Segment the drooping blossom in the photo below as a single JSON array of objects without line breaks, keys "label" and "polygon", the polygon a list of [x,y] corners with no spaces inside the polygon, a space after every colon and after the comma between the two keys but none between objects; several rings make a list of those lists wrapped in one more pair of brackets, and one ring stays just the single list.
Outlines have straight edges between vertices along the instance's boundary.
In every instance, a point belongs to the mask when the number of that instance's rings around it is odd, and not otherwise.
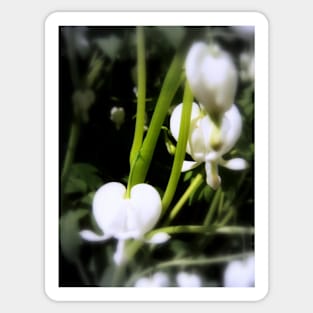
[{"label": "drooping blossom", "polygon": [[[225,161],[222,157],[233,148],[240,136],[242,128],[242,122],[240,113],[236,106],[232,105],[229,110],[225,112],[222,119],[221,126],[221,145],[218,150],[212,147],[211,139],[214,128],[214,124],[210,118],[203,109],[197,104],[193,102],[192,108],[189,135],[186,148],[186,152],[191,156],[194,161],[184,161],[182,168],[183,172],[194,168],[203,163],[205,164],[206,176],[207,184],[211,186],[213,189],[217,189],[221,180],[218,174],[218,165],[220,165],[233,170],[244,170],[247,166],[246,161],[240,158],[236,158]],[[170,129],[173,136],[177,141],[180,127],[182,110],[182,104],[179,104],[173,111],[170,120]]]},{"label": "drooping blossom", "polygon": [[218,122],[222,115],[231,108],[234,101],[237,85],[237,70],[229,54],[221,49],[217,44],[211,44],[209,45],[202,42],[196,42],[191,47],[187,55],[185,63],[186,77],[189,83],[191,89],[196,99],[208,113],[215,122]]},{"label": "drooping blossom", "polygon": [[[97,191],[94,197],[92,207],[92,211],[94,218],[103,234],[98,234],[90,230],[84,230],[80,232],[82,238],[88,241],[102,241],[111,238],[115,238],[118,240],[117,249],[114,256],[114,260],[117,264],[121,264],[125,260],[124,251],[124,244],[127,239],[142,239],[146,233],[154,227],[160,217],[162,205],[160,196],[156,189],[150,185],[146,184],[138,184],[132,187],[129,198],[126,198],[126,189],[123,184],[116,182],[112,182],[104,185]],[[160,238],[156,238],[156,241],[160,241]]]}]

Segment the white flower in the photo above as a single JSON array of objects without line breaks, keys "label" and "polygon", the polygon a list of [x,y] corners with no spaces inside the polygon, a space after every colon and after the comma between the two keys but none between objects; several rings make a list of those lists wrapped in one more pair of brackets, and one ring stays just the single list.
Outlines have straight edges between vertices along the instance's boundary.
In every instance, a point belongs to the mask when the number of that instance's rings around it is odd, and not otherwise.
[{"label": "white flower", "polygon": [[185,272],[181,272],[177,274],[176,279],[177,283],[179,287],[201,287],[202,284],[201,279],[198,275]]},{"label": "white flower", "polygon": [[[213,127],[213,123],[208,115],[203,113],[199,106],[193,102],[192,107],[189,137],[187,143],[186,152],[191,156],[194,161],[184,161],[182,171],[186,171],[194,168],[202,163],[205,163],[206,177],[207,184],[211,186],[213,189],[217,189],[220,183],[220,178],[218,174],[217,166],[220,165],[233,170],[241,170],[246,168],[247,164],[245,160],[237,158],[226,161],[221,157],[231,150],[240,136],[242,128],[242,123],[241,116],[236,106],[232,105],[231,107],[223,116],[221,124],[221,145],[218,150],[212,149],[211,138]],[[170,129],[173,136],[178,141],[182,110],[182,104],[179,104],[173,111],[170,120]]]},{"label": "white flower", "polygon": [[240,77],[243,82],[249,81],[253,82],[255,73],[254,70],[255,65],[254,62],[254,55],[251,53],[245,52],[240,55]]},{"label": "white flower", "polygon": [[213,117],[219,119],[223,113],[230,109],[234,101],[237,85],[237,71],[230,56],[216,45],[208,45],[202,42],[198,42],[193,44],[188,53],[185,64],[187,80],[195,97],[204,107],[207,112]]},{"label": "white flower", "polygon": [[223,285],[226,287],[253,287],[255,282],[255,259],[253,255],[242,261],[238,261],[238,260],[230,262],[226,267],[223,277]]},{"label": "white flower", "polygon": [[114,123],[117,130],[119,130],[122,124],[124,123],[125,119],[125,112],[123,108],[121,107],[119,107],[113,106],[110,112],[110,118],[113,122]]},{"label": "white flower", "polygon": [[136,281],[138,282],[135,283],[135,287],[165,287],[169,285],[169,280],[166,274],[162,272],[158,272],[153,275],[154,276],[148,277],[143,277]]},{"label": "white flower", "polygon": [[99,235],[89,230],[84,230],[79,233],[85,240],[92,241],[102,241],[112,237],[118,240],[117,250],[114,256],[114,260],[119,265],[124,259],[123,253],[125,240],[132,238],[137,239],[141,239],[145,233],[151,230],[155,225],[160,217],[162,205],[160,196],[155,188],[147,184],[138,184],[132,187],[129,199],[125,198],[126,192],[126,188],[122,183],[112,182],[104,185],[97,191],[94,197],[92,207],[93,214],[96,221],[103,234]]}]

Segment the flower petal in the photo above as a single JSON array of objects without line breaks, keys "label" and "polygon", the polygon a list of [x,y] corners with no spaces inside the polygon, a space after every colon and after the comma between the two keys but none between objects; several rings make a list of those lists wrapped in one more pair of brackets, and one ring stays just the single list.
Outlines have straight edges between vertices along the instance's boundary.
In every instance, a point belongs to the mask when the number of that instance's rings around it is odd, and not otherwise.
[{"label": "flower petal", "polygon": [[237,107],[233,104],[229,110],[225,113],[222,123],[222,135],[223,145],[221,149],[220,150],[220,155],[222,155],[226,153],[231,150],[239,138],[241,134],[242,128],[242,121],[240,113]]},{"label": "flower petal", "polygon": [[80,232],[80,235],[84,240],[97,242],[106,240],[112,236],[108,235],[99,235],[89,230],[84,230]]},{"label": "flower petal", "polygon": [[[182,110],[183,105],[182,103],[178,105],[177,105],[173,111],[171,115],[170,122],[170,130],[172,135],[176,140],[177,141],[178,139],[180,127]],[[192,106],[191,116],[191,120],[193,120],[200,116],[200,109],[198,105],[199,104],[193,103]]]},{"label": "flower petal", "polygon": [[125,245],[125,240],[118,240],[116,250],[113,256],[113,259],[116,265],[121,265],[125,259],[124,251]]},{"label": "flower petal", "polygon": [[223,113],[230,107],[234,100],[237,84],[237,72],[230,56],[217,45],[208,45],[202,42],[196,42],[191,47],[187,55],[185,65],[187,78],[194,95],[197,100],[202,103],[209,113]]},{"label": "flower petal", "polygon": [[127,219],[128,231],[138,231],[138,237],[142,236],[147,232],[151,230],[157,222],[160,216],[162,208],[162,204],[161,199],[159,194],[155,188],[147,184],[136,184],[131,190],[130,200],[131,206],[131,212],[129,209],[127,215]]},{"label": "flower petal", "polygon": [[200,162],[190,161],[184,161],[183,163],[181,172],[185,172],[190,170],[193,169],[201,164]]},{"label": "flower petal", "polygon": [[220,186],[221,180],[220,176],[218,174],[217,164],[214,162],[206,162],[205,164],[206,176],[207,174],[206,180],[207,184],[215,190]]},{"label": "flower petal", "polygon": [[234,170],[243,170],[247,168],[248,166],[248,164],[244,159],[240,158],[235,158],[227,161],[220,159],[219,162],[220,165],[229,169]]},{"label": "flower petal", "polygon": [[93,212],[95,219],[97,223],[104,233],[109,234],[115,234],[119,232],[123,232],[125,228],[126,218],[126,211],[124,208],[124,197],[126,190],[125,186],[123,184],[115,182],[111,182],[106,184],[99,189],[95,194],[93,201]]},{"label": "flower petal", "polygon": [[147,243],[158,244],[164,243],[168,241],[171,237],[167,233],[163,232],[159,232],[159,233],[154,234],[150,239],[146,241]]}]

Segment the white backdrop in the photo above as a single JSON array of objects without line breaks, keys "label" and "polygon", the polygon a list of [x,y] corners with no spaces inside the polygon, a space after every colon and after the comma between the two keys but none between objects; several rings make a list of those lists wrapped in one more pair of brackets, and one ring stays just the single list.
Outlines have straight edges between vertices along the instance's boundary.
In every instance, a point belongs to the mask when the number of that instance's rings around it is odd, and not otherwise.
[{"label": "white backdrop", "polygon": [[[219,312],[262,312],[268,310],[304,307],[311,308],[311,283],[313,258],[311,253],[312,221],[311,187],[312,171],[312,144],[311,133],[312,101],[308,94],[312,88],[312,65],[313,47],[310,43],[310,31],[313,27],[309,1],[284,2],[264,0],[260,1],[233,1],[231,6],[227,0],[211,1],[192,0],[188,2],[180,0],[137,1],[117,0],[110,2],[92,0],[88,1],[51,0],[47,1],[33,0],[23,1],[13,0],[0,3],[0,35],[1,40],[0,67],[1,71],[0,80],[1,91],[0,106],[0,140],[1,148],[0,165],[1,225],[0,229],[1,259],[0,265],[1,293],[0,309],[4,312],[17,312],[27,309],[37,309],[47,312],[84,312],[88,311],[101,312],[120,309],[140,312],[179,309],[181,313],[193,310]],[[43,286],[43,101],[43,48],[44,20],[47,15],[56,10],[235,10],[260,11],[268,17],[270,24],[270,170],[270,291],[265,299],[256,303],[55,303],[45,296]]]}]

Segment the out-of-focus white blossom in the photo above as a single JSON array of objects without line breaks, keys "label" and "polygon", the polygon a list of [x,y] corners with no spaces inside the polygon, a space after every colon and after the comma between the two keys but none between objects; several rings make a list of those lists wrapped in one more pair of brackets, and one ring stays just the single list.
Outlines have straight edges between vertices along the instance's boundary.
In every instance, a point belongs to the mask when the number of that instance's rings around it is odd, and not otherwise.
[{"label": "out-of-focus white blossom", "polygon": [[86,89],[84,90],[76,90],[73,94],[72,99],[74,112],[75,116],[81,120],[82,122],[87,123],[89,119],[89,115],[88,114],[91,107],[95,100],[95,96],[94,92],[90,89]]},{"label": "out-of-focus white blossom", "polygon": [[238,260],[230,262],[226,267],[224,272],[223,279],[223,285],[226,287],[253,287],[255,282],[255,260],[254,256],[250,256],[242,261],[238,261]]},{"label": "out-of-focus white blossom", "polygon": [[177,285],[180,287],[201,287],[202,283],[201,279],[198,275],[190,273],[184,272],[179,272],[176,277]]},{"label": "out-of-focus white blossom", "polygon": [[243,26],[232,26],[232,29],[235,33],[239,37],[248,41],[250,41],[254,39],[254,35],[255,29],[254,31],[254,26],[245,25],[247,26],[241,25]]},{"label": "out-of-focus white blossom", "polygon": [[143,288],[152,287],[166,287],[169,285],[169,281],[168,277],[165,273],[161,272],[158,272],[156,273],[150,277],[143,277],[136,281],[138,282],[135,283],[135,287],[145,287]]},{"label": "out-of-focus white blossom", "polygon": [[240,55],[240,79],[244,82],[253,82],[255,73],[254,68],[255,64],[254,63],[254,55],[251,53],[245,52]]},{"label": "out-of-focus white blossom", "polygon": [[118,131],[123,123],[124,123],[125,119],[125,112],[124,108],[120,107],[113,106],[110,112],[110,118],[115,125],[115,126]]},{"label": "out-of-focus white blossom", "polygon": [[187,55],[185,64],[186,72],[186,76],[192,91],[195,97],[212,117],[216,117],[218,118],[231,107],[234,101],[237,85],[237,72],[234,64],[229,54],[222,50],[218,45],[214,44],[208,45],[202,42],[197,42],[192,45]]},{"label": "out-of-focus white blossom", "polygon": [[[190,127],[189,135],[187,143],[186,152],[191,156],[194,161],[184,161],[182,168],[183,172],[194,168],[202,163],[205,163],[207,185],[208,183],[213,189],[217,189],[220,184],[220,178],[218,174],[217,166],[220,165],[233,170],[242,170],[246,168],[247,164],[245,160],[238,158],[232,159],[227,161],[223,159],[223,155],[231,150],[239,138],[242,130],[242,123],[241,116],[236,106],[232,105],[231,107],[223,116],[221,124],[221,145],[218,150],[212,148],[211,137],[213,129],[213,123],[208,115],[204,113],[196,103],[192,103],[192,107]],[[178,141],[182,110],[182,104],[179,104],[173,111],[170,120],[170,129],[173,136]]]},{"label": "out-of-focus white blossom", "polygon": [[138,184],[132,187],[130,194],[130,198],[125,198],[126,192],[126,188],[122,183],[112,182],[104,185],[96,192],[93,200],[92,209],[93,215],[99,227],[102,231],[101,235],[89,230],[84,230],[80,232],[81,237],[88,241],[102,241],[112,237],[118,239],[118,244],[114,259],[117,264],[120,264],[124,259],[123,253],[124,249],[124,241],[131,238],[140,239],[155,226],[160,216],[162,206],[159,194],[154,187],[147,184]]}]

